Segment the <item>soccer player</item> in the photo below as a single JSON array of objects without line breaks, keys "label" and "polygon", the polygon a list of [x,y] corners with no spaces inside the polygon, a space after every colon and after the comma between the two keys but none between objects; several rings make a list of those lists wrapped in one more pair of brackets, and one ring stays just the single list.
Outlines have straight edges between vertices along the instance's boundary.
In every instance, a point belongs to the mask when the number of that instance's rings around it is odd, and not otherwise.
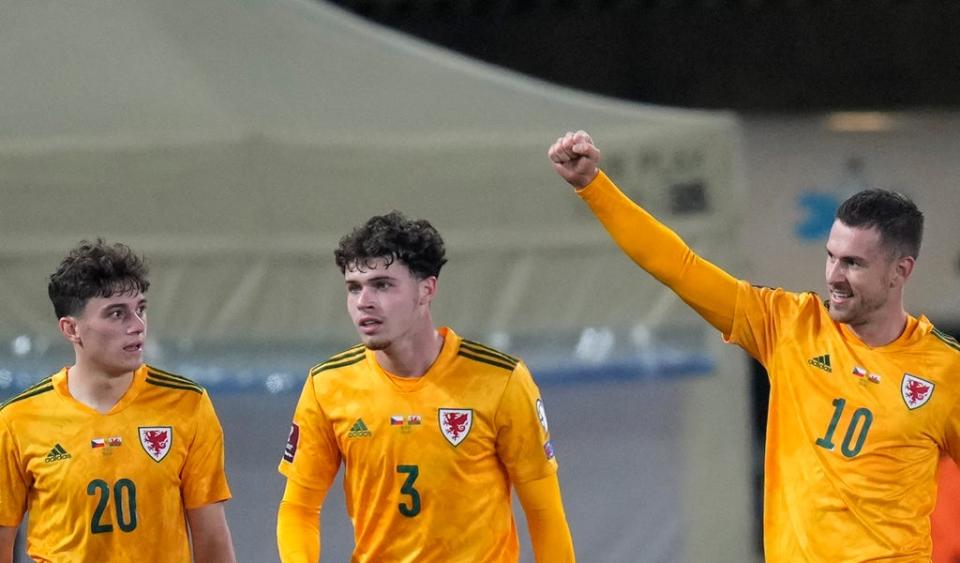
[{"label": "soccer player", "polygon": [[442,236],[425,220],[413,221],[396,212],[373,217],[341,240],[334,257],[345,278],[348,313],[363,342],[311,368],[301,395],[279,470],[288,480],[279,509],[277,533],[281,560],[286,563],[320,560],[319,512],[326,493],[343,462],[347,509],[355,530],[354,562],[516,563],[519,559],[518,535],[511,507],[511,487],[515,487],[527,520],[534,553],[538,562],[560,563],[574,561],[573,547],[562,504],[555,457],[541,395],[525,365],[517,358],[459,336],[451,328],[434,326],[430,308],[437,291],[439,271],[446,261]]},{"label": "soccer player", "polygon": [[102,562],[186,562],[193,561],[215,563],[236,561],[222,502],[231,498],[224,471],[222,431],[207,392],[191,380],[144,364],[142,358],[147,326],[145,293],[149,287],[145,263],[125,245],[83,241],[67,255],[49,279],[48,290],[64,338],[73,345],[76,361],[6,402],[0,409],[0,562],[11,562],[15,535],[24,513],[28,511],[27,552],[37,562],[95,561]]},{"label": "soccer player", "polygon": [[922,236],[923,215],[909,199],[889,191],[869,190],[855,194],[840,206],[826,245],[826,302],[816,295],[751,286],[697,256],[677,235],[627,198],[598,168],[601,154],[585,131],[561,136],[547,151],[557,173],[575,188],[623,251],[646,271],[673,290],[731,342],[742,347],[766,367],[771,384],[765,467],[764,537],[766,561],[928,561],[931,553],[930,516],[936,496],[935,477],[941,449],[960,460],[960,387],[955,383],[960,369],[960,344],[935,329],[926,318],[909,315],[903,308],[903,289],[915,266]]}]

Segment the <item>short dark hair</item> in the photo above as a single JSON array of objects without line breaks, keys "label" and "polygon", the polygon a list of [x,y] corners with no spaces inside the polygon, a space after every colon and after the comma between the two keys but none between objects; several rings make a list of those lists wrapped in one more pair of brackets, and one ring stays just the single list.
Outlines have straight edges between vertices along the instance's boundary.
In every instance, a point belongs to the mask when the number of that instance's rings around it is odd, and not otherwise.
[{"label": "short dark hair", "polygon": [[446,263],[444,242],[438,231],[426,220],[410,220],[397,210],[387,214],[371,217],[366,223],[353,229],[351,233],[341,238],[339,245],[335,252],[335,261],[343,274],[347,268],[360,268],[369,267],[371,261],[380,258],[385,259],[387,266],[397,260],[407,266],[414,275],[420,279],[438,275],[442,266]]},{"label": "short dark hair", "polygon": [[148,270],[143,259],[122,243],[107,244],[101,237],[92,242],[83,240],[62,260],[57,270],[49,276],[48,291],[57,318],[80,314],[90,298],[127,294],[144,293],[149,289],[149,282],[146,278]]},{"label": "short dark hair", "polygon": [[924,218],[922,213],[911,199],[897,192],[878,189],[871,189],[858,192],[843,202],[837,211],[836,218],[847,226],[862,228],[876,228],[881,236],[881,242],[895,259],[904,256],[918,258],[922,240]]}]

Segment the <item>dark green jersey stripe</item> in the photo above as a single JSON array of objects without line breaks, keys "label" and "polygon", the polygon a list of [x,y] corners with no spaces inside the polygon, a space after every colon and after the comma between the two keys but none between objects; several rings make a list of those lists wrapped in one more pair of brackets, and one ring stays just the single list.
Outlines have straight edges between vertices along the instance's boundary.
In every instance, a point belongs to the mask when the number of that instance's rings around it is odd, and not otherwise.
[{"label": "dark green jersey stripe", "polygon": [[316,371],[328,364],[333,363],[338,363],[344,360],[352,359],[358,356],[362,356],[365,352],[365,348],[362,344],[353,347],[344,352],[339,353],[313,366],[309,371],[311,375]]},{"label": "dark green jersey stripe", "polygon": [[42,379],[30,387],[31,388],[38,387],[46,384],[52,382],[52,380],[55,374],[46,377]]},{"label": "dark green jersey stripe", "polygon": [[168,380],[155,379],[148,376],[146,382],[153,385],[158,386],[182,390],[193,391],[202,394],[203,392],[202,388],[192,385],[185,385],[174,383]]},{"label": "dark green jersey stripe", "polygon": [[358,344],[344,351],[334,355],[327,359],[326,361],[335,361],[346,358],[347,356],[351,356],[361,351],[365,348],[363,344]]},{"label": "dark green jersey stripe", "polygon": [[173,384],[192,387],[195,387],[199,390],[203,390],[202,386],[186,378],[169,376],[165,374],[149,371],[148,370],[147,377]]},{"label": "dark green jersey stripe", "polygon": [[52,385],[47,385],[42,387],[34,386],[13,397],[1,405],[0,406],[0,410],[13,403],[35,396],[45,393],[54,389]]},{"label": "dark green jersey stripe", "polygon": [[50,384],[54,375],[52,375],[44,378],[23,390],[19,394],[27,393],[34,389]]},{"label": "dark green jersey stripe", "polygon": [[457,355],[476,361],[505,369],[512,372],[517,364],[509,364],[495,360],[487,356],[481,356],[473,354],[462,348]]},{"label": "dark green jersey stripe", "polygon": [[518,363],[519,359],[498,351],[494,349],[465,339],[461,344],[461,348],[466,349],[473,353],[491,357],[504,362],[514,364]]},{"label": "dark green jersey stripe", "polygon": [[950,347],[960,351],[960,343],[953,337],[935,328],[932,331],[933,334]]},{"label": "dark green jersey stripe", "polygon": [[162,381],[171,384],[189,387],[193,387],[200,391],[204,389],[199,385],[188,379],[169,376],[151,371],[148,371],[147,376],[148,379],[152,379],[156,381]]},{"label": "dark green jersey stripe", "polygon": [[359,355],[347,358],[340,361],[327,361],[313,368],[310,372],[311,377],[323,371],[344,367],[358,363],[365,359],[365,353],[360,353]]},{"label": "dark green jersey stripe", "polygon": [[174,374],[170,372],[160,369],[150,365],[147,365],[148,372],[156,376],[164,376],[181,382],[187,384],[200,386],[196,382],[190,379],[180,375]]},{"label": "dark green jersey stripe", "polygon": [[168,380],[149,377],[147,377],[146,382],[154,385],[186,390],[194,391],[201,394],[204,392],[204,388],[196,385],[190,385]]},{"label": "dark green jersey stripe", "polygon": [[462,346],[468,347],[475,351],[484,351],[494,355],[496,355],[507,361],[516,362],[520,362],[519,358],[515,357],[489,346],[467,339],[463,339]]}]

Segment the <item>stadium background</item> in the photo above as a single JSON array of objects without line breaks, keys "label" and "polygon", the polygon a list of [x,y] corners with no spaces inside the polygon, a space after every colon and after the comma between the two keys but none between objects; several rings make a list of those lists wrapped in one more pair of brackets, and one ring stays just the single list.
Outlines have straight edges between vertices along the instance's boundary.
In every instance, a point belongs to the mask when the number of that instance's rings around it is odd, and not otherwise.
[{"label": "stadium background", "polygon": [[[274,561],[274,511],[283,484],[275,468],[305,369],[354,341],[330,255],[338,235],[371,214],[395,208],[432,219],[448,239],[451,261],[443,273],[435,317],[465,335],[526,357],[542,386],[560,460],[565,499],[579,557],[586,561],[746,561],[758,558],[757,519],[763,378],[738,350],[725,346],[674,298],[624,259],[545,161],[545,147],[566,128],[589,128],[604,150],[606,168],[626,190],[677,229],[703,255],[758,284],[820,290],[823,241],[832,206],[847,193],[869,184],[912,194],[929,217],[921,266],[908,292],[908,306],[949,330],[960,325],[957,234],[958,116],[950,111],[958,83],[936,54],[956,51],[946,34],[935,33],[957,13],[948,3],[876,2],[871,13],[815,2],[344,2],[379,25],[323,3],[296,1],[108,2],[79,6],[9,3],[0,26],[5,83],[0,92],[0,159],[3,163],[0,266],[0,395],[7,396],[68,361],[69,351],[58,339],[43,285],[64,251],[79,239],[101,235],[128,242],[146,254],[152,265],[150,360],[208,385],[226,430],[229,474],[236,496],[227,509],[241,561]],[[339,488],[333,489],[324,513],[325,557],[333,562],[349,559],[350,535]],[[563,86],[504,71],[380,27],[385,23]]]}]

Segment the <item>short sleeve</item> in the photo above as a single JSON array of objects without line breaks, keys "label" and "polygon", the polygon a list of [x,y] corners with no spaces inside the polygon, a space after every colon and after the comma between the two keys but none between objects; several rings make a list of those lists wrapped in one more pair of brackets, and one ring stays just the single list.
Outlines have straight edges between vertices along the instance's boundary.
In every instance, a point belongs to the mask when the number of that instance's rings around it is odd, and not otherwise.
[{"label": "short sleeve", "polygon": [[795,324],[805,309],[811,311],[811,300],[819,299],[812,293],[795,293],[777,289],[751,286],[748,282],[740,280],[739,284],[736,311],[733,327],[729,335],[724,335],[725,341],[739,346],[765,366],[773,355],[775,347],[784,334],[788,334],[795,329]]},{"label": "short sleeve", "polygon": [[295,411],[284,453],[278,468],[279,472],[302,486],[326,491],[335,478],[341,462],[341,455],[333,429],[318,401],[313,378],[316,376],[308,376]]},{"label": "short sleeve", "polygon": [[497,453],[509,473],[512,483],[522,483],[542,478],[557,472],[557,463],[554,447],[551,440],[545,406],[540,393],[530,373],[524,364],[519,362],[511,375],[500,402],[495,419],[497,430]]},{"label": "short sleeve", "polygon": [[185,465],[182,473],[181,488],[185,509],[191,509],[229,499],[231,495],[225,474],[224,461],[223,431],[208,394],[204,392],[196,409],[194,439],[187,454]]},{"label": "short sleeve", "polygon": [[21,456],[13,433],[4,419],[0,418],[0,473],[0,526],[14,527],[18,526],[26,509],[26,497],[29,486],[21,464]]}]

